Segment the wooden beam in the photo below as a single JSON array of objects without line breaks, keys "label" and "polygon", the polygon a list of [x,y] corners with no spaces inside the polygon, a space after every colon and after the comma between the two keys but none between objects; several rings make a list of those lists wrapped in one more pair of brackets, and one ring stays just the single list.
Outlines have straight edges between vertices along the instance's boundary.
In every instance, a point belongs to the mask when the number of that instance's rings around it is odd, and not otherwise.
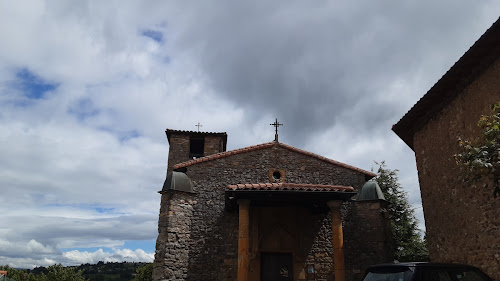
[{"label": "wooden beam", "polygon": [[328,201],[328,205],[330,209],[332,220],[332,235],[334,263],[334,267],[335,281],[345,281],[345,265],[344,258],[343,239],[343,235],[341,213],[341,208],[343,201],[336,200],[334,201]]},{"label": "wooden beam", "polygon": [[239,210],[239,225],[238,248],[238,264],[237,281],[248,281],[249,265],[249,210],[250,200],[238,200]]}]

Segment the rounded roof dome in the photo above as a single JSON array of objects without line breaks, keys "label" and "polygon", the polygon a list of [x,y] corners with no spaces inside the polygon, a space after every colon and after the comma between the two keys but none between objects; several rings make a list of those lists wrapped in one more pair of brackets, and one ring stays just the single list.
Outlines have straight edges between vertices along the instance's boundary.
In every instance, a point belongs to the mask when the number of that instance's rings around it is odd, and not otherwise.
[{"label": "rounded roof dome", "polygon": [[380,199],[385,200],[385,198],[381,189],[376,181],[372,180],[366,182],[362,188],[360,194],[358,198],[358,201],[371,200],[378,200]]},{"label": "rounded roof dome", "polygon": [[193,193],[193,186],[192,182],[188,176],[184,173],[174,171],[168,174],[163,186],[162,192],[170,191],[171,190],[187,192]]}]

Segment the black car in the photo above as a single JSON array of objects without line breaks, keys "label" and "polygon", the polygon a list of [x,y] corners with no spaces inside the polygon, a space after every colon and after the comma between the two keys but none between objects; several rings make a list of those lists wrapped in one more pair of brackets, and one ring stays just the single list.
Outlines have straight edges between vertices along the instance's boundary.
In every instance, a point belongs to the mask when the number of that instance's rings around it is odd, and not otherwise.
[{"label": "black car", "polygon": [[473,266],[457,264],[434,263],[422,262],[413,262],[411,263],[404,263],[382,264],[369,267],[366,271],[363,281],[493,281],[491,278],[479,269]]}]

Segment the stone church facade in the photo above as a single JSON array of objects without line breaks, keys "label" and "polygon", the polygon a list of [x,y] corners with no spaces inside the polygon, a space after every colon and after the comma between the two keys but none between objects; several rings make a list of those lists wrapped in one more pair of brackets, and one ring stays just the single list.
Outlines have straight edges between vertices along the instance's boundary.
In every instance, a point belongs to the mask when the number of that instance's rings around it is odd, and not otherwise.
[{"label": "stone church facade", "polygon": [[480,115],[491,115],[491,106],[500,100],[500,18],[491,27],[420,100],[393,128],[394,132],[414,150],[417,164],[430,258],[434,262],[450,262],[471,264],[481,268],[495,280],[500,280],[500,198],[493,198],[492,182],[484,181],[465,183],[461,180],[462,173],[455,162],[454,155],[460,152],[458,139],[471,140],[480,136],[480,129],[477,125]]},{"label": "stone church facade", "polygon": [[376,174],[302,150],[275,140],[271,142],[226,152],[227,135],[223,133],[212,133],[172,130],[167,129],[166,133],[170,145],[167,178],[161,192],[161,202],[157,243],[153,274],[154,280],[359,280],[365,268],[371,264],[392,261],[393,251],[386,201],[376,198],[365,200],[354,200],[367,181]]}]

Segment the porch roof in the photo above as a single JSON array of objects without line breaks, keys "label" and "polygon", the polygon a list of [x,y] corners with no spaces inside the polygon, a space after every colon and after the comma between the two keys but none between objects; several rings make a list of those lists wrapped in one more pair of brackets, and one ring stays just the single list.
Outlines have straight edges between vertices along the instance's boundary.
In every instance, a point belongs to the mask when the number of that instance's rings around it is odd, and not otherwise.
[{"label": "porch roof", "polygon": [[311,184],[281,183],[259,183],[255,184],[242,184],[228,185],[225,192],[225,207],[229,212],[238,208],[237,200],[243,199],[251,201],[251,206],[267,207],[278,206],[297,206],[311,208],[320,212],[328,210],[327,202],[331,200],[338,200],[347,201],[353,196],[357,194],[354,188],[349,186],[333,185]]}]

